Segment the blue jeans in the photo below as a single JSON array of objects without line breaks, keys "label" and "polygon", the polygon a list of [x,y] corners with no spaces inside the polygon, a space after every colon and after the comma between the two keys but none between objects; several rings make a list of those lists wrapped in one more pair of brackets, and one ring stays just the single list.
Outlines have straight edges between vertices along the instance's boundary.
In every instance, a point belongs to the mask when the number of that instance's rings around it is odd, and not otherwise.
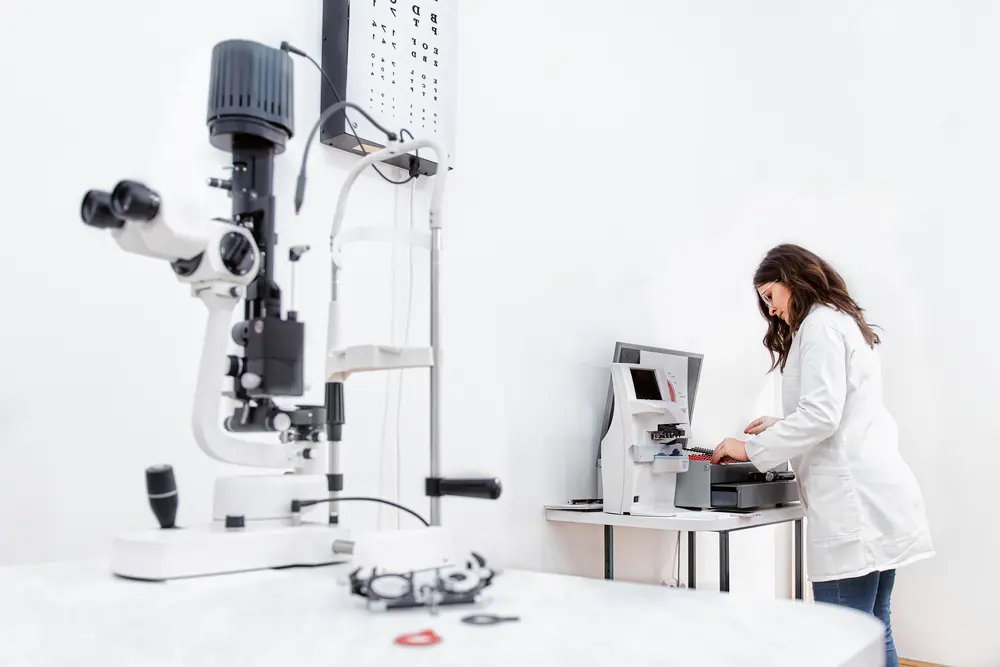
[{"label": "blue jeans", "polygon": [[890,600],[895,574],[895,569],[881,572],[874,572],[864,576],[823,582],[813,582],[813,596],[816,601],[844,606],[872,614],[881,620],[885,626],[884,640],[886,657],[886,667],[900,667],[892,636],[890,621]]}]

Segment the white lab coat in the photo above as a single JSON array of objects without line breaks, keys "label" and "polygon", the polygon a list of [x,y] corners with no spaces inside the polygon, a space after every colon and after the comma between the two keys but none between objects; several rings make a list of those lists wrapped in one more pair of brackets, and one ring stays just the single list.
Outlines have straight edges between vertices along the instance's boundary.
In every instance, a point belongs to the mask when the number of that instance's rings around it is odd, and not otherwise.
[{"label": "white lab coat", "polygon": [[869,347],[851,316],[819,304],[810,311],[794,337],[782,378],[782,400],[785,417],[767,430],[746,442],[747,455],[758,469],[765,472],[788,460],[796,474],[800,497],[806,510],[806,553],[808,577],[814,582],[861,576],[906,565],[934,553],[922,495],[914,475],[899,454],[897,425],[883,404],[881,366],[877,352]]}]

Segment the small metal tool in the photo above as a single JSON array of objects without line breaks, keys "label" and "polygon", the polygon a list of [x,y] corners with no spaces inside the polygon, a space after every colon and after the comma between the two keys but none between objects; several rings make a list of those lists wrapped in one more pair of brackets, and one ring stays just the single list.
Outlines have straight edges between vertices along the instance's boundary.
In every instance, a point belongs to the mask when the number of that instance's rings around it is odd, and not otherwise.
[{"label": "small metal tool", "polygon": [[476,614],[463,617],[462,622],[475,625],[493,625],[505,622],[515,622],[521,619],[516,616],[500,616],[493,614]]}]

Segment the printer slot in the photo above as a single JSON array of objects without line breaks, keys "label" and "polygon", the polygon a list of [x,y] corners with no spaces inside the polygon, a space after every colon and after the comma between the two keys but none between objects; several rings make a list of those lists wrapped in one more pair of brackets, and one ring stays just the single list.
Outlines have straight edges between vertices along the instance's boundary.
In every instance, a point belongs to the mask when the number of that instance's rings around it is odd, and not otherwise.
[{"label": "printer slot", "polygon": [[722,464],[713,464],[708,460],[693,457],[688,471],[678,475],[675,493],[675,506],[682,509],[703,510],[719,509],[731,511],[759,509],[793,503],[799,501],[794,472],[790,470],[786,462],[763,474],[750,462],[729,462]]},{"label": "printer slot", "polygon": [[711,504],[713,508],[722,509],[749,509],[773,507],[798,501],[797,487],[794,480],[779,480],[781,481],[760,482],[723,483],[711,485]]}]

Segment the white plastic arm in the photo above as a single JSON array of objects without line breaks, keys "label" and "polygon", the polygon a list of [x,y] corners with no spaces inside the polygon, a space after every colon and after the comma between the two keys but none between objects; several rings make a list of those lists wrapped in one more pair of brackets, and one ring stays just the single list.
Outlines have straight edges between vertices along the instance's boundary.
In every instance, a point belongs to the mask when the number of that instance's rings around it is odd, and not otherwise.
[{"label": "white plastic arm", "polygon": [[430,232],[410,230],[395,230],[384,227],[370,226],[362,226],[340,231],[332,241],[331,252],[335,262],[338,266],[342,266],[342,247],[346,244],[361,241],[376,241],[429,249],[431,240]]},{"label": "white plastic arm", "polygon": [[122,249],[135,254],[171,261],[179,259],[189,259],[204,251],[209,240],[209,235],[204,227],[193,225],[189,221],[202,219],[193,211],[185,211],[183,205],[171,204],[169,200],[162,200],[156,217],[150,221],[126,222],[121,228],[112,230],[111,235]]},{"label": "white plastic arm", "polygon": [[220,417],[223,400],[221,381],[225,374],[228,357],[227,343],[229,339],[233,310],[239,299],[230,292],[230,286],[226,285],[202,290],[198,295],[209,311],[192,415],[194,436],[201,450],[210,457],[222,462],[245,466],[272,468],[289,468],[296,464],[297,448],[295,444],[269,443],[240,439],[224,431]]},{"label": "white plastic arm", "polygon": [[445,175],[451,166],[447,151],[439,142],[429,139],[417,139],[411,141],[393,144],[385,148],[368,154],[357,162],[342,184],[330,236],[332,260],[337,268],[341,267],[339,254],[336,250],[335,241],[341,230],[346,209],[349,192],[359,175],[373,163],[384,161],[392,157],[422,148],[429,148],[435,152],[437,159],[437,176],[434,180],[430,203],[429,216],[430,229],[441,228],[441,205],[443,198]]},{"label": "white plastic arm", "polygon": [[327,340],[326,361],[325,376],[327,382],[334,381],[343,381],[344,378],[336,376],[332,366],[333,352],[339,348],[340,335],[339,326],[340,316],[339,307],[340,301],[332,298],[328,305],[328,317]]}]

